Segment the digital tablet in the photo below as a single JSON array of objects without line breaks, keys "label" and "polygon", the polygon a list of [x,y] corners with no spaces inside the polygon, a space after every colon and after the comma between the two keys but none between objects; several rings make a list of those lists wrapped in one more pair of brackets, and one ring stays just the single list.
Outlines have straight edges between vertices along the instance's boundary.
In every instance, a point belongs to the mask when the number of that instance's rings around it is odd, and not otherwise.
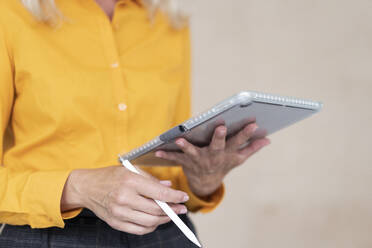
[{"label": "digital tablet", "polygon": [[170,161],[155,157],[154,153],[158,150],[182,152],[174,142],[178,138],[183,137],[191,143],[200,147],[208,146],[210,142],[216,127],[220,125],[225,125],[227,129],[227,139],[240,131],[243,127],[252,122],[256,122],[259,127],[247,143],[254,139],[264,137],[310,116],[318,112],[322,107],[322,103],[314,101],[290,97],[269,94],[249,91],[244,91],[226,99],[207,110],[163,133],[141,146],[123,155],[118,156],[120,160],[128,160],[137,165],[147,165],[151,166],[158,165],[175,165]]}]

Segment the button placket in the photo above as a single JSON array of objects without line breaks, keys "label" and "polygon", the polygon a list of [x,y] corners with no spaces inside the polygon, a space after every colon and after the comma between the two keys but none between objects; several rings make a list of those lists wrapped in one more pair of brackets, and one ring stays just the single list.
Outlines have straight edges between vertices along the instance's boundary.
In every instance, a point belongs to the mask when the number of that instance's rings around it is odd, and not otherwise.
[{"label": "button placket", "polygon": [[113,68],[118,68],[119,66],[119,62],[115,62],[110,65],[112,69]]},{"label": "button placket", "polygon": [[127,150],[128,144],[125,142],[129,139],[127,137],[128,129],[127,131],[128,126],[127,99],[125,82],[120,65],[117,44],[116,40],[114,36],[114,30],[112,26],[108,19],[104,19],[101,23],[103,46],[106,57],[109,65],[108,66],[111,75],[113,86],[113,93],[115,105],[115,108],[117,112],[117,117],[115,125],[115,135],[117,143],[117,147],[118,151]]},{"label": "button placket", "polygon": [[118,105],[118,109],[121,111],[125,111],[127,109],[127,105],[123,103],[119,103]]}]

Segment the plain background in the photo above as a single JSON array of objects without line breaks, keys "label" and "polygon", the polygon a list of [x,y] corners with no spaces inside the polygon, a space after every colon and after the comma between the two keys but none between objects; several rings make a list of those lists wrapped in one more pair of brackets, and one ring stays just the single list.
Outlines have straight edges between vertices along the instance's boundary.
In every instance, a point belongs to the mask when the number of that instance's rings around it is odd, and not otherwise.
[{"label": "plain background", "polygon": [[193,2],[192,32],[193,38],[193,113],[203,111],[214,103],[242,90],[253,90],[320,100],[324,103],[324,110],[315,116],[271,136],[272,144],[229,174],[225,181],[227,193],[223,202],[213,213],[193,215],[202,241],[207,248],[245,247],[264,248],[315,248],[331,247],[344,248],[372,248],[372,110],[372,0],[233,0],[199,0]]}]

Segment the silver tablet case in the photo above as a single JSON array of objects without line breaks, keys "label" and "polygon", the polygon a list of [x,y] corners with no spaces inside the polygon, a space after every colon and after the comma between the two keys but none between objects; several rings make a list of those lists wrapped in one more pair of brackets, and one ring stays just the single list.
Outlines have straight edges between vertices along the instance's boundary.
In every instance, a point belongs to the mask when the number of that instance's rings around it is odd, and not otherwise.
[{"label": "silver tablet case", "polygon": [[237,94],[223,101],[206,111],[186,121],[164,133],[145,144],[135,149],[124,155],[119,156],[119,160],[128,160],[137,165],[175,165],[173,162],[154,157],[154,152],[158,150],[173,151],[179,151],[178,147],[174,144],[176,138],[183,137],[195,145],[201,146],[205,146],[209,144],[215,128],[223,123],[227,128],[227,137],[233,136],[243,127],[249,123],[256,121],[259,128],[255,133],[251,139],[256,139],[273,133],[296,122],[306,118],[319,111],[322,107],[321,103],[308,100],[249,91]]}]

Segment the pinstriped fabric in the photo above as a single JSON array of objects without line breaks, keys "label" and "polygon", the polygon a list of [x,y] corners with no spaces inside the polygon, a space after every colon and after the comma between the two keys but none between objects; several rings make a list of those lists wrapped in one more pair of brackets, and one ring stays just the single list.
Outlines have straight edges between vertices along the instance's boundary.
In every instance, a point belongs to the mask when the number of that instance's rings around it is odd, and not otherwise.
[{"label": "pinstriped fabric", "polygon": [[[197,247],[190,242],[172,222],[160,226],[153,232],[142,236],[125,233],[113,229],[104,222],[94,216],[80,216],[66,221],[65,229],[61,229],[56,227],[41,229],[33,229],[28,226],[18,226],[6,225],[0,238],[0,247],[7,247],[11,248],[15,247],[34,248],[46,247],[59,248],[90,248],[92,247],[103,248],[192,248]],[[181,219],[195,232],[194,226],[186,215],[181,215]]]}]

